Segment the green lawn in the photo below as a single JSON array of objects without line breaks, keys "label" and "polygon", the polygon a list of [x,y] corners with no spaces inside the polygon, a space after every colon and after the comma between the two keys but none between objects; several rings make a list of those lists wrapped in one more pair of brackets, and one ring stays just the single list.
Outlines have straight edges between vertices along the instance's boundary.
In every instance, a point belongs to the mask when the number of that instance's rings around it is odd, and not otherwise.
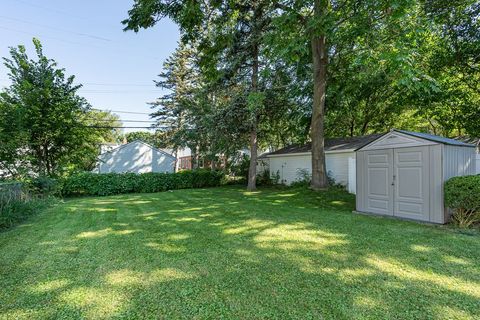
[{"label": "green lawn", "polygon": [[180,318],[215,319],[219,318],[312,319],[480,319],[480,237],[477,233],[465,234],[445,228],[352,213],[354,197],[338,191],[318,193],[297,189],[264,189],[250,194],[235,186],[201,190],[182,190],[153,194],[141,194],[69,200],[32,218],[22,225],[0,234],[0,319],[99,318]]}]

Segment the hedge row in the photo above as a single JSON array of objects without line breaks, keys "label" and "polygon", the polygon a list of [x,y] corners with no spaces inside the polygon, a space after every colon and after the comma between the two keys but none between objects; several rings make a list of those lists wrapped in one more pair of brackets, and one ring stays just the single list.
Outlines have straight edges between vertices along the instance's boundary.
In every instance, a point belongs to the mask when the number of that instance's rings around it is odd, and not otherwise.
[{"label": "hedge row", "polygon": [[219,186],[224,175],[222,172],[202,169],[200,170],[184,171],[176,173],[145,173],[141,174],[129,173],[108,173],[104,174],[88,173],[82,173],[68,177],[63,183],[62,192],[63,196],[89,195],[96,196],[103,196],[130,193],[151,193],[176,189],[197,188],[210,187]]},{"label": "hedge row", "polygon": [[468,227],[473,225],[480,224],[480,175],[475,175],[473,176],[465,176],[450,178],[445,184],[444,196],[445,200],[445,206],[453,210],[452,221],[462,227]]}]

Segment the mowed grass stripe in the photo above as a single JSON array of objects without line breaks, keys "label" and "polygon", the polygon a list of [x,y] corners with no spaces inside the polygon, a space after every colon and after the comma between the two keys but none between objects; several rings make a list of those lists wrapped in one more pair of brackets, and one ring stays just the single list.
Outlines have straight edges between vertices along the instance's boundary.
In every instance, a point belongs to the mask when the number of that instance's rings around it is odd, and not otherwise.
[{"label": "mowed grass stripe", "polygon": [[265,188],[251,194],[238,186],[208,189],[182,190],[153,194],[134,194],[106,197],[70,199],[0,236],[0,319],[37,319],[54,318],[77,319],[143,319],[161,318],[210,319],[215,318],[238,319],[475,319],[480,317],[480,237],[477,233],[466,234],[447,228],[390,219],[353,214],[354,196],[337,190],[317,193],[303,189]]}]

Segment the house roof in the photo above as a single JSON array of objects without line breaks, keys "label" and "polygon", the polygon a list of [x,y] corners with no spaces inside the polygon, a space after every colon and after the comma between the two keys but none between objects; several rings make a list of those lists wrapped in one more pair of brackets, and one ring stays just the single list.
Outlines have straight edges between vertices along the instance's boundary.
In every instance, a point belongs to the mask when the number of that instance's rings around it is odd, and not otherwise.
[{"label": "house roof", "polygon": [[145,142],[141,140],[134,140],[134,141],[124,144],[123,144],[118,147],[111,150],[107,151],[103,153],[98,156],[98,159],[100,159],[106,155],[108,154],[112,154],[114,151],[119,150],[129,145],[136,143],[140,143],[149,147],[152,149],[162,153],[170,157],[175,158],[173,155],[164,150],[156,148]]},{"label": "house roof", "polygon": [[449,145],[462,146],[471,147],[475,147],[475,145],[470,143],[467,143],[458,139],[452,139],[439,136],[426,133],[415,132],[403,130],[398,130],[396,129],[392,131],[394,131],[398,132],[419,138],[435,142]]},{"label": "house roof", "polygon": [[[333,138],[325,139],[325,151],[335,152],[336,151],[354,151],[375,140],[384,134],[372,134],[370,135],[341,138]],[[302,145],[294,144],[270,153],[261,155],[260,158],[264,158],[273,155],[291,154],[298,153],[302,153],[311,152],[311,143],[306,143],[308,144]]]}]

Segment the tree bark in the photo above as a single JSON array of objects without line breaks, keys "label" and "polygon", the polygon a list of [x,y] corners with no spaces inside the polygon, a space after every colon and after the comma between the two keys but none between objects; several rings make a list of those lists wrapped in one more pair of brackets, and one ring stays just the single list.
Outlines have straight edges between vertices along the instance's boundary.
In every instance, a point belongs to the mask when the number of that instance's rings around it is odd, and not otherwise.
[{"label": "tree bark", "polygon": [[250,133],[250,161],[248,179],[248,183],[247,190],[252,191],[256,190],[256,177],[257,155],[257,135],[256,124]]},{"label": "tree bark", "polygon": [[[258,115],[256,110],[254,110],[253,120],[252,127],[250,133],[250,160],[248,176],[248,181],[247,190],[252,191],[256,190],[256,180],[257,154],[257,150],[258,146],[257,139],[257,125],[259,120]],[[257,32],[257,26],[254,26],[254,32],[253,36],[255,40],[251,50],[252,58],[252,65],[251,88],[251,92],[254,93],[258,92],[258,85],[259,63],[259,48]],[[253,23],[255,24],[261,14],[260,10],[255,4],[254,16]]]},{"label": "tree bark", "polygon": [[[315,190],[320,190],[328,187],[328,182],[325,161],[324,138],[324,123],[325,109],[326,87],[326,81],[328,57],[326,39],[326,35],[314,35],[311,41],[313,61],[314,83],[313,105],[311,125],[312,157],[312,175],[311,188]],[[319,1],[315,1],[316,6],[320,6]]]},{"label": "tree bark", "polygon": [[178,159],[178,146],[175,150],[175,151],[174,155],[175,154],[174,168],[174,172],[175,174],[178,170],[177,171]]}]

